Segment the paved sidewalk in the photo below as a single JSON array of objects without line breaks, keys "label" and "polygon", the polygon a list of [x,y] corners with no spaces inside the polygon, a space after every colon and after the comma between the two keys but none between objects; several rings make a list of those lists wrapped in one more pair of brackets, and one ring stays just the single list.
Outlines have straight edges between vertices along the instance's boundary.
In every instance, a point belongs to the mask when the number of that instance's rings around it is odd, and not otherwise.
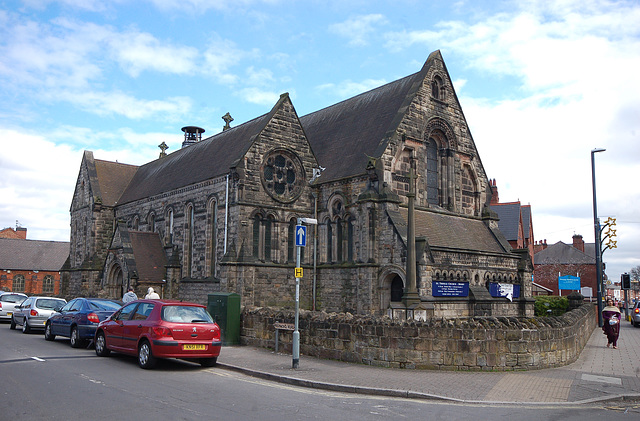
[{"label": "paved sidewalk", "polygon": [[272,351],[250,347],[224,347],[218,360],[220,367],[275,381],[315,388],[357,393],[429,399],[442,399],[466,402],[573,404],[588,403],[621,398],[640,399],[640,329],[632,327],[629,322],[623,322],[617,350],[606,348],[606,338],[599,327],[595,329],[577,361],[565,367],[540,370],[509,372],[457,372],[382,368],[320,359],[301,355],[298,369],[293,370],[291,354],[276,354]]}]

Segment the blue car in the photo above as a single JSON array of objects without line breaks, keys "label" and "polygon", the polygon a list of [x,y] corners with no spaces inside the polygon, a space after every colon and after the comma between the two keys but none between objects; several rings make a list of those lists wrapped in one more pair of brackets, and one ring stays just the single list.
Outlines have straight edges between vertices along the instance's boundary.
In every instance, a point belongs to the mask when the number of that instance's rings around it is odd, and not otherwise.
[{"label": "blue car", "polygon": [[105,299],[93,298],[77,298],[70,301],[49,318],[45,325],[44,338],[49,341],[53,341],[57,335],[70,338],[70,345],[75,348],[85,347],[89,340],[93,339],[98,324],[107,318],[121,307],[122,303],[118,301]]}]

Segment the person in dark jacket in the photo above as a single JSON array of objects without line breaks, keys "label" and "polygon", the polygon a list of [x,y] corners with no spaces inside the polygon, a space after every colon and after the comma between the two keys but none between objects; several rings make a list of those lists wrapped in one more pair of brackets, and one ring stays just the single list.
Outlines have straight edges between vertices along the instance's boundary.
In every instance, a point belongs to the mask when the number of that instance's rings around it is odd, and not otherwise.
[{"label": "person in dark jacket", "polygon": [[615,306],[613,300],[609,299],[607,301],[607,306],[604,308],[602,313],[603,317],[603,325],[602,329],[608,340],[607,347],[613,346],[614,349],[617,349],[617,341],[619,337],[620,324],[621,318],[621,314],[619,308]]}]

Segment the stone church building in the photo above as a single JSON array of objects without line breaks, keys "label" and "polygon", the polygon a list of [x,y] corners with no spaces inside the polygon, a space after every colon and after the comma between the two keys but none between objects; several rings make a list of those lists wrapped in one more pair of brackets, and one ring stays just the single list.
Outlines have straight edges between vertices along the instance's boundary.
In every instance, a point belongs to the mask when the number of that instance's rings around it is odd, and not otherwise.
[{"label": "stone church building", "polygon": [[[187,126],[182,149],[166,155],[164,142],[160,158],[139,167],[95,159],[91,151],[84,152],[71,207],[71,234],[70,257],[63,271],[64,288],[67,295],[98,294],[119,298],[129,284],[142,296],[150,285],[167,297],[206,303],[209,292],[238,292],[243,306],[293,308],[295,297],[295,232],[297,218],[315,218],[318,224],[308,226],[308,244],[302,251],[301,309],[381,315],[406,308],[409,219],[415,221],[415,287],[419,296],[418,308],[428,317],[462,317],[478,315],[532,316],[531,291],[532,264],[527,250],[513,250],[498,228],[497,215],[489,209],[491,186],[439,50],[431,54],[419,72],[307,115],[299,117],[288,94],[284,93],[268,113],[232,128],[228,123],[221,133],[202,139],[203,128]],[[409,216],[408,200],[415,171],[415,211]]]}]

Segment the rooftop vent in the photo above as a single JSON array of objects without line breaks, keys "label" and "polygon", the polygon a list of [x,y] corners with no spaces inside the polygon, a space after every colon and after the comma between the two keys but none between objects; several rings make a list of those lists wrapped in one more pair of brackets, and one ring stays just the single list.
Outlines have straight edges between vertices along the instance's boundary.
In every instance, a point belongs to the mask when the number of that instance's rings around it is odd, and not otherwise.
[{"label": "rooftop vent", "polygon": [[182,148],[190,146],[200,141],[201,141],[202,133],[204,133],[205,129],[199,127],[193,126],[186,126],[181,129],[184,133],[184,140],[182,144]]}]

